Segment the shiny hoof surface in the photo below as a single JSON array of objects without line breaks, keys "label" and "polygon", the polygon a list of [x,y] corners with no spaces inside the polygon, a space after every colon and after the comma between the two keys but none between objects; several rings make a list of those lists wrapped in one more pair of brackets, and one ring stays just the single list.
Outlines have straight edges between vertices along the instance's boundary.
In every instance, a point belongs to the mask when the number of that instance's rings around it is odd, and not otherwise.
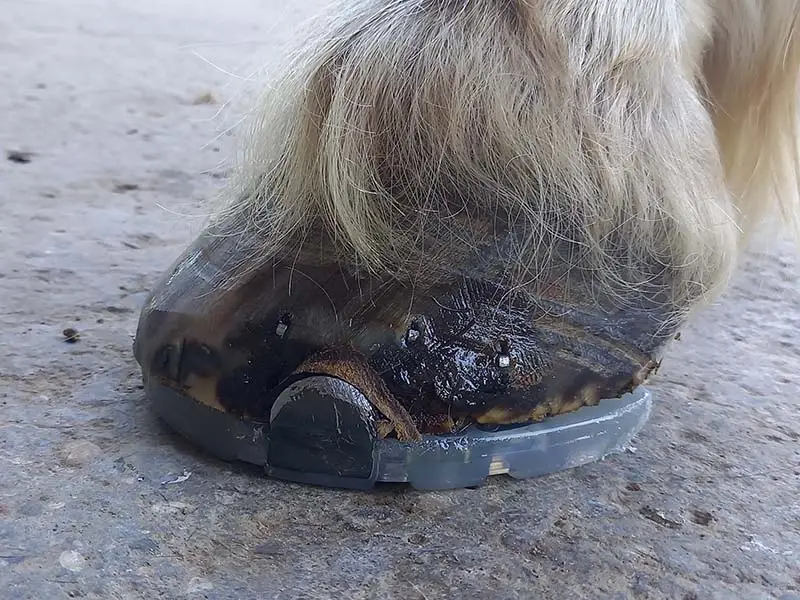
[{"label": "shiny hoof surface", "polygon": [[535,477],[597,461],[625,449],[647,421],[652,405],[651,393],[642,386],[619,399],[601,400],[599,404],[533,424],[487,428],[471,426],[458,433],[422,436],[421,440],[404,442],[379,436],[380,417],[357,388],[341,380],[327,376],[312,375],[295,381],[283,390],[273,405],[268,424],[246,420],[210,407],[153,380],[147,383],[146,390],[158,415],[181,434],[216,457],[228,461],[239,460],[262,467],[267,475],[277,479],[336,488],[369,489],[380,483],[407,483],[418,490],[436,490],[480,486],[489,476],[506,474],[516,479]]},{"label": "shiny hoof surface", "polygon": [[658,366],[658,354],[670,332],[663,333],[665,316],[659,304],[621,309],[587,292],[587,281],[560,278],[526,295],[512,292],[485,269],[464,270],[445,280],[414,288],[390,277],[372,278],[316,257],[298,261],[272,260],[232,280],[243,238],[201,236],[177,261],[152,292],[140,316],[134,348],[148,394],[158,412],[178,431],[222,458],[243,460],[263,466],[273,477],[332,486],[369,487],[376,482],[409,482],[420,489],[476,486],[492,473],[526,478],[595,460],[627,443],[645,421],[651,400],[639,387]]}]

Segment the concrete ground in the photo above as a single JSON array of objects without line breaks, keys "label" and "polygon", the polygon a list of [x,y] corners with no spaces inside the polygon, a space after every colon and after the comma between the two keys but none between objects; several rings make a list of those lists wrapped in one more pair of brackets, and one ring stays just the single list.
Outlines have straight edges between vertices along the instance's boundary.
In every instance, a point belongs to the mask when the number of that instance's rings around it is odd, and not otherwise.
[{"label": "concrete ground", "polygon": [[[671,351],[652,386],[658,402],[653,416],[632,451],[583,468],[524,482],[499,477],[480,489],[426,494],[393,487],[370,493],[325,490],[266,480],[252,470],[215,461],[182,442],[152,416],[145,401],[131,347],[138,310],[146,292],[200,226],[205,204],[222,185],[233,146],[225,128],[236,120],[226,108],[259,60],[269,57],[294,24],[319,3],[264,0],[106,2],[102,0],[5,0],[0,8],[0,354],[0,599],[124,598],[555,598],[800,599],[800,322],[799,267],[791,247],[781,241],[757,246],[727,297],[692,323]],[[74,327],[80,339],[67,344],[62,331]]]}]

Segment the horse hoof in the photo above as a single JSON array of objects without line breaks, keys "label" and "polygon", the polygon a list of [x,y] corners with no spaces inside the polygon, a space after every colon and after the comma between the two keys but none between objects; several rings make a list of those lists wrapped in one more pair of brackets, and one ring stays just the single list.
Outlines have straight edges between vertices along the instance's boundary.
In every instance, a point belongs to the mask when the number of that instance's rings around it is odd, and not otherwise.
[{"label": "horse hoof", "polygon": [[494,473],[526,478],[595,460],[627,444],[649,415],[650,395],[639,386],[658,364],[655,356],[663,340],[653,333],[664,321],[656,309],[604,312],[582,297],[539,296],[536,302],[520,302],[500,287],[468,273],[419,291],[391,279],[378,280],[347,272],[339,266],[274,262],[243,277],[231,278],[230,258],[236,250],[237,239],[203,235],[182,255],[151,294],[141,314],[134,347],[148,394],[159,414],[178,431],[223,460],[245,460],[263,467],[272,477],[326,486],[368,488],[379,482],[408,482],[421,489],[475,486]]}]

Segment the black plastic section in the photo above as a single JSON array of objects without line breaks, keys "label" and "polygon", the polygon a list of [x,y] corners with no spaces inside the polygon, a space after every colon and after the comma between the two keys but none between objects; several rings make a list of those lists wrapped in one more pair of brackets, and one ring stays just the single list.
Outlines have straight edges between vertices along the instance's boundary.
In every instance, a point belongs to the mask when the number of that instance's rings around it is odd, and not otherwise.
[{"label": "black plastic section", "polygon": [[290,384],[281,393],[272,407],[269,438],[269,462],[268,473],[273,476],[307,483],[364,488],[372,487],[377,476],[375,456],[376,433],[375,416],[370,404],[357,388],[341,380],[326,376],[310,376]]}]

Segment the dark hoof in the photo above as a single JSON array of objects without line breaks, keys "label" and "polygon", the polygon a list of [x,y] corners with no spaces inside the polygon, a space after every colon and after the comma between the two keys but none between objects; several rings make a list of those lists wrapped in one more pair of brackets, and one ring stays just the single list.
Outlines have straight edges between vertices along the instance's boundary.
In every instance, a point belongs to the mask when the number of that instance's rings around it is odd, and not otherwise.
[{"label": "dark hoof", "polygon": [[[376,481],[408,481],[421,488],[479,485],[490,473],[534,473],[524,461],[515,467],[503,457],[503,446],[517,456],[542,458],[540,450],[525,445],[557,435],[548,429],[552,419],[583,411],[590,422],[637,398],[625,395],[637,388],[658,365],[656,355],[672,332],[663,327],[666,317],[661,305],[621,309],[580,292],[580,281],[525,298],[468,271],[424,288],[411,288],[392,278],[376,279],[349,272],[340,265],[276,261],[243,277],[229,266],[242,239],[203,235],[184,253],[150,296],[140,318],[134,348],[148,392],[160,414],[185,435],[225,459],[240,459],[262,465],[275,477],[341,487],[370,487]],[[616,442],[629,438],[642,419],[634,419],[609,438]],[[203,407],[188,420],[188,402]],[[232,442],[234,434],[253,438],[253,443]],[[601,413],[585,412],[608,398]],[[555,294],[555,289],[570,289],[569,296]],[[563,464],[579,464],[580,458],[568,458]],[[517,426],[507,434],[497,426]],[[578,416],[572,428],[587,424]],[[614,448],[604,442],[594,450]]]},{"label": "dark hoof", "polygon": [[621,309],[599,303],[596,297],[579,293],[577,283],[570,287],[570,297],[552,292],[524,298],[488,281],[463,275],[424,288],[413,289],[392,278],[378,280],[347,273],[341,266],[276,262],[232,283],[226,266],[237,239],[202,237],[185,253],[151,295],[141,315],[134,348],[145,378],[154,378],[215,409],[267,423],[273,403],[283,388],[299,375],[319,374],[337,377],[356,387],[385,420],[378,432],[403,441],[419,440],[422,434],[454,432],[468,425],[526,424],[596,404],[603,398],[617,398],[639,386],[658,365],[657,354],[673,331],[664,328],[665,316],[661,306]]}]

